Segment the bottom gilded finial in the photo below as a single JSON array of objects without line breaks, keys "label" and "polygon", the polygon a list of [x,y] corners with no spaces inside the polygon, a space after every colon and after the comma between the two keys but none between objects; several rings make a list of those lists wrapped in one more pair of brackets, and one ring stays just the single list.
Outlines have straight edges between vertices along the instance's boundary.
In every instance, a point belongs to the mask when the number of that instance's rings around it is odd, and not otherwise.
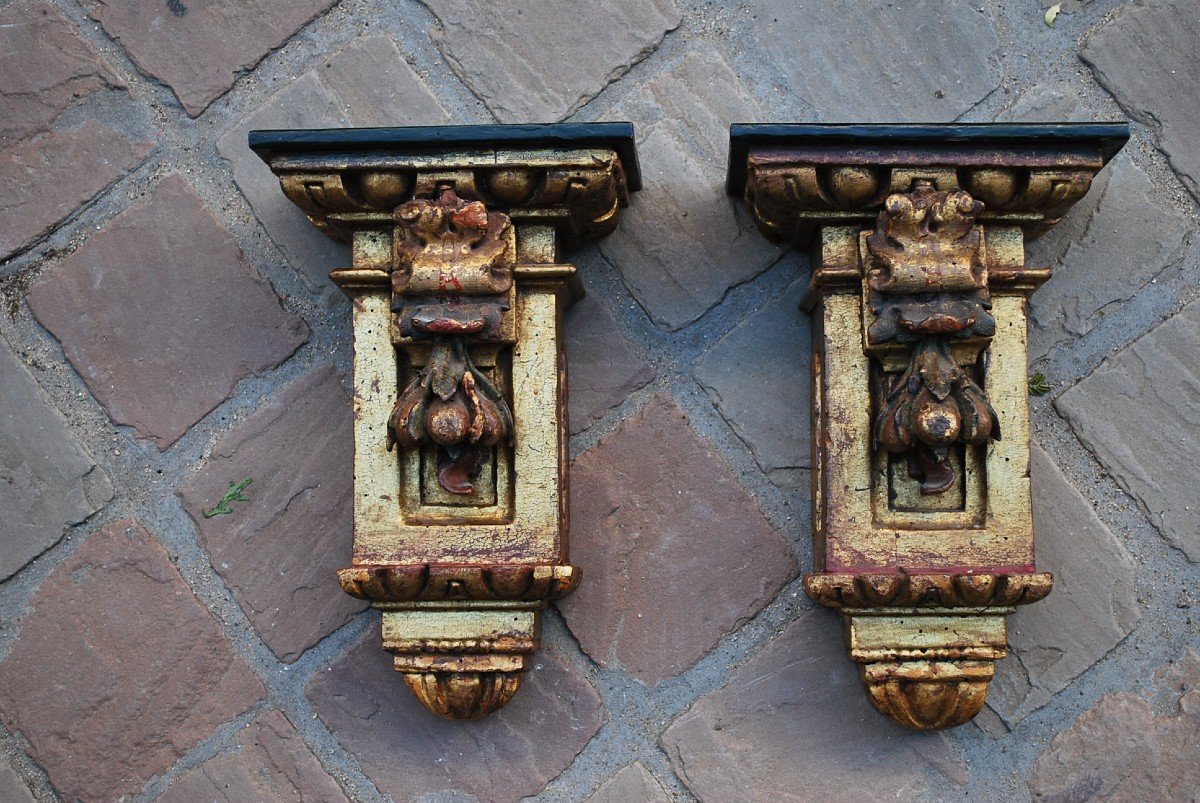
[{"label": "bottom gilded finial", "polygon": [[815,602],[841,610],[849,658],[858,664],[869,700],[877,710],[902,726],[920,730],[936,730],[965,724],[983,709],[996,662],[1007,656],[1006,616],[1014,612],[1014,606],[1043,599],[1052,589],[1053,577],[1047,573],[1015,573],[909,574],[903,571],[873,574],[816,573],[805,576],[805,591]]},{"label": "bottom gilded finial", "polygon": [[432,712],[451,719],[475,719],[483,717],[504,706],[513,696],[521,685],[523,671],[511,672],[439,672],[407,673],[403,676],[406,684],[421,703]]},{"label": "bottom gilded finial", "polygon": [[994,664],[989,661],[973,662],[916,661],[912,662],[866,664],[859,667],[870,701],[876,709],[901,725],[918,730],[936,730],[965,724],[981,711],[986,701],[988,685],[994,673]]}]

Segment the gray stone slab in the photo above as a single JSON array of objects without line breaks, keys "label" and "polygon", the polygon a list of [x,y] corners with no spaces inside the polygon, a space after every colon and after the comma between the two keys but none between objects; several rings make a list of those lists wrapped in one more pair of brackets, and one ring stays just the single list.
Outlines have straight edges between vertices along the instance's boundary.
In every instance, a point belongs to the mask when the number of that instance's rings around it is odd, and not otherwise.
[{"label": "gray stone slab", "polygon": [[1053,278],[1034,294],[1030,303],[1030,357],[1035,360],[1059,345],[1087,334],[1111,312],[1135,295],[1167,267],[1180,261],[1192,239],[1190,219],[1175,207],[1167,191],[1155,185],[1124,151],[1098,175],[1088,195],[1059,225],[1028,245],[1027,258],[1030,265],[1053,267]]},{"label": "gray stone slab", "polygon": [[431,34],[456,75],[480,98],[501,122],[523,123],[556,122],[573,113],[634,65],[654,51],[667,31],[674,29],[682,18],[674,0],[649,0],[615,3],[578,3],[567,0],[510,0],[501,7],[487,0],[421,0],[437,16],[438,24]]},{"label": "gray stone slab", "polygon": [[1200,199],[1200,144],[1195,133],[1200,129],[1200,62],[1195,44],[1200,40],[1200,5],[1193,0],[1157,0],[1127,5],[1091,35],[1079,55],[1092,69],[1097,79],[1114,97],[1126,112],[1154,130],[1159,148],[1167,155],[1172,167],[1194,196]]},{"label": "gray stone slab", "polygon": [[766,0],[755,5],[756,58],[775,68],[770,73],[781,77],[787,90],[803,100],[821,122],[942,122],[957,119],[997,88],[1003,75],[999,63],[1000,43],[990,17],[977,4],[951,0],[841,0],[837,2],[796,2],[792,0]]},{"label": "gray stone slab", "polygon": [[807,282],[798,281],[782,295],[749,317],[719,340],[696,364],[694,374],[722,415],[751,450],[757,462],[773,483],[791,489],[799,489],[806,481],[811,462],[810,422],[811,360],[812,351],[809,316],[798,308]]},{"label": "gray stone slab", "polygon": [[686,415],[665,394],[652,397],[640,410],[573,463],[571,480],[572,561],[584,567],[590,579],[557,605],[584,651],[603,667],[619,667],[647,686],[684,672],[722,639],[768,604],[799,568],[788,542],[767,520],[730,468],[692,428]]},{"label": "gray stone slab", "polygon": [[106,474],[76,441],[59,414],[41,392],[34,379],[4,342],[0,339],[0,489],[0,519],[3,535],[0,539],[0,580],[7,579],[44,551],[58,542],[69,527],[85,520],[113,497],[113,488]]},{"label": "gray stone slab", "polygon": [[26,297],[35,317],[62,342],[64,353],[115,423],[133,427],[139,436],[153,439],[159,449],[166,449],[199,420],[229,396],[240,379],[278,365],[306,341],[309,329],[301,318],[283,310],[270,284],[253,271],[232,237],[181,174],[170,174],[155,186],[150,195],[124,210],[70,256],[44,270]]},{"label": "gray stone slab", "polygon": [[[724,686],[701,698],[671,724],[659,740],[678,776],[698,799],[718,801],[816,801],[913,800],[932,790],[927,783],[928,770],[934,769],[959,786],[966,786],[968,770],[952,741],[943,734],[918,733],[894,724],[870,707],[854,664],[845,655],[841,625],[835,612],[809,610],[749,660],[732,671]],[[939,778],[939,792],[960,797],[963,793]]]},{"label": "gray stone slab", "polygon": [[[332,367],[319,367],[282,389],[219,440],[201,469],[181,485],[180,494],[200,533],[200,540],[211,561],[267,645],[284,661],[293,661],[367,605],[343,593],[335,571],[349,565],[352,542],[353,416],[351,402]],[[230,484],[252,479],[244,492],[250,501],[230,503],[228,514],[205,515],[223,498]]]},{"label": "gray stone slab", "polygon": [[1057,399],[1056,408],[1067,418],[1076,434],[1115,479],[1133,497],[1163,536],[1193,561],[1200,561],[1200,478],[1194,460],[1200,452],[1200,375],[1196,356],[1200,354],[1200,302],[1194,302],[1110,359]]},{"label": "gray stone slab", "polygon": [[648,770],[639,761],[627,766],[599,787],[596,792],[587,798],[588,803],[670,803],[672,799]]},{"label": "gray stone slab", "polygon": [[1011,103],[995,115],[994,121],[1009,122],[1089,122],[1101,119],[1107,115],[1097,115],[1087,109],[1076,86],[1065,82],[1060,81],[1043,83],[1028,87],[1016,95]]},{"label": "gray stone slab", "polygon": [[28,786],[8,762],[0,763],[0,799],[8,803],[34,803],[35,799]]},{"label": "gray stone slab", "polygon": [[574,434],[584,431],[601,418],[610,409],[622,403],[628,396],[654,379],[656,370],[647,362],[645,352],[623,334],[618,323],[602,302],[589,295],[572,307],[566,316],[565,345],[568,360],[569,390],[568,396],[570,433]]},{"label": "gray stone slab", "polygon": [[1010,727],[1045,704],[1128,635],[1142,616],[1135,589],[1136,564],[1117,537],[1098,518],[1091,504],[1072,486],[1048,454],[1035,445],[1031,459],[1034,520],[1038,568],[1056,575],[1052,596],[1034,605],[1022,606],[1007,620],[1011,655],[997,665],[997,673],[989,691],[988,704]]},{"label": "gray stone slab", "polygon": [[621,274],[622,279],[656,324],[674,331],[696,320],[721,301],[728,289],[764,271],[780,252],[757,233],[742,203],[724,194],[729,122],[759,119],[759,109],[728,64],[715,50],[691,51],[684,58],[643,83],[635,92],[622,98],[610,114],[614,118],[634,121],[645,188],[636,194],[617,231],[600,243],[602,252]]},{"label": "gray stone slab", "polygon": [[307,219],[304,213],[282,194],[278,180],[263,161],[247,147],[248,131],[262,129],[443,124],[449,121],[449,114],[442,108],[390,38],[371,35],[324,59],[320,66],[297,77],[220,137],[217,150],[230,165],[235,181],[274,242],[314,290],[333,292],[327,277],[331,270],[349,266],[350,246],[331,239],[318,231]]}]

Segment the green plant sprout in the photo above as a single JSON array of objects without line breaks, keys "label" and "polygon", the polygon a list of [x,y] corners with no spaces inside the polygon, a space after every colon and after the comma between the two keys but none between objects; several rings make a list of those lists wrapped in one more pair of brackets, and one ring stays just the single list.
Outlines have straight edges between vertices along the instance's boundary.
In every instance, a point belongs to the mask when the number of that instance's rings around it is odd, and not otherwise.
[{"label": "green plant sprout", "polygon": [[247,478],[238,483],[230,482],[224,497],[212,509],[202,511],[204,518],[210,518],[219,515],[232,513],[231,503],[237,501],[250,501],[250,497],[244,492],[248,485],[252,482],[252,478]]},{"label": "green plant sprout", "polygon": [[1052,389],[1052,385],[1042,373],[1035,373],[1029,379],[1028,385],[1029,393],[1034,396],[1041,396],[1047,394]]}]

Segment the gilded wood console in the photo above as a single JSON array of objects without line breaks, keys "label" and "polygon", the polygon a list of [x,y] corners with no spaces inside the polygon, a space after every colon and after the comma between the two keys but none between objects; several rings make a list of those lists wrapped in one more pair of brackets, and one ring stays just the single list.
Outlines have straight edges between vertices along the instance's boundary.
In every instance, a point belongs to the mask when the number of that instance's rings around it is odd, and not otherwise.
[{"label": "gilded wood console", "polygon": [[1051,592],[1052,576],[1035,570],[1030,495],[1030,435],[1027,366],[1026,298],[1051,275],[1051,267],[1026,264],[1025,242],[1056,224],[1088,190],[1092,178],[1129,137],[1125,125],[733,125],[727,192],[744,199],[765,236],[812,249],[812,279],[804,307],[814,316],[812,365],[814,570],[804,581],[812,600],[842,610],[850,658],[858,664],[870,699],[878,710],[905,726],[929,730],[963,724],[982,709],[995,662],[1006,655],[1006,614]]},{"label": "gilded wood console", "polygon": [[278,175],[283,191],[326,235],[352,244],[352,264],[329,275],[353,300],[355,455],[353,559],[339,574],[343,589],[382,610],[382,642],[413,693],[432,711],[452,718],[478,718],[504,705],[516,691],[538,643],[541,613],[547,601],[570,592],[580,580],[580,569],[568,563],[566,375],[562,346],[562,311],[583,293],[575,267],[560,260],[563,251],[611,233],[640,180],[629,123],[251,132],[250,145]]}]

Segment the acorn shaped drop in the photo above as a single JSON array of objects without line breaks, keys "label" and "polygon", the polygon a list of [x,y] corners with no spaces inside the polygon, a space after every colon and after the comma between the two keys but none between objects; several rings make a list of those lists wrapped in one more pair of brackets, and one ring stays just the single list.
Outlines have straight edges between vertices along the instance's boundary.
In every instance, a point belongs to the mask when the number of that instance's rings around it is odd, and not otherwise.
[{"label": "acorn shaped drop", "polygon": [[467,438],[471,423],[471,416],[466,403],[461,394],[456,393],[448,401],[436,398],[429,404],[426,420],[426,426],[430,439],[441,446],[451,446],[464,442]]}]

